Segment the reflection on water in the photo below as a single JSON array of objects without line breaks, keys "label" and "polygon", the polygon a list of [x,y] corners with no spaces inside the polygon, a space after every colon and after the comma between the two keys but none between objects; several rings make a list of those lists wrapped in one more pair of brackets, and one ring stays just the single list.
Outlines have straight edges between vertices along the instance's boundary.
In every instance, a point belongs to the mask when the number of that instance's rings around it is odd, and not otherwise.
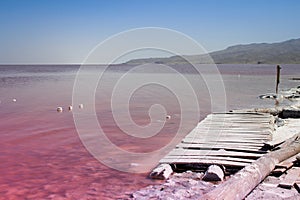
[{"label": "reflection on water", "polygon": [[[111,169],[100,163],[89,154],[82,144],[75,129],[72,112],[67,111],[66,107],[72,104],[72,93],[74,80],[79,66],[0,66],[0,156],[1,160],[0,169],[0,198],[7,199],[24,199],[25,197],[35,199],[55,198],[78,199],[87,199],[95,197],[105,199],[123,197],[126,193],[147,185],[159,182],[145,178],[148,174],[132,174],[121,172]],[[99,123],[110,140],[117,146],[127,151],[136,152],[151,152],[165,146],[173,138],[179,127],[181,112],[178,95],[187,103],[193,97],[183,89],[178,94],[158,85],[147,85],[136,90],[130,98],[129,106],[131,118],[140,126],[145,126],[150,123],[149,110],[152,105],[161,104],[172,118],[166,122],[162,130],[155,136],[147,139],[131,137],[126,134],[116,125],[111,110],[111,96],[115,85],[130,66],[123,67],[118,66],[105,72],[96,90],[95,97],[95,106],[84,102],[84,110],[79,110],[76,104],[73,112],[88,113],[90,109],[95,108]],[[226,90],[226,100],[227,110],[243,108],[273,106],[274,102],[257,98],[260,94],[271,93],[275,91],[275,66],[247,65],[242,66],[234,65],[221,65],[220,69]],[[180,66],[174,67],[185,76],[193,88],[199,102],[200,113],[199,118],[189,117],[183,125],[182,134],[187,134],[199,120],[212,111],[211,106],[210,92],[200,75],[191,73],[187,68]],[[300,72],[298,65],[282,66],[282,78],[280,86],[281,89],[297,86],[297,82],[287,80],[291,77],[299,76]],[[140,73],[132,74],[132,79],[140,79],[152,77],[163,79],[174,80],[175,85],[177,78],[175,74],[154,72],[150,70],[150,73]],[[124,126],[133,126],[127,123],[124,105],[119,102],[114,108],[121,119],[124,118]],[[95,68],[91,66],[91,70],[87,74],[87,88],[89,77],[95,74]],[[56,106],[63,106],[66,110],[60,114],[56,112]],[[214,104],[222,103],[223,99],[214,99]],[[193,117],[194,109],[192,105],[188,110]],[[214,80],[215,74],[209,74],[210,79]],[[108,157],[115,152],[107,152]],[[82,95],[86,94],[82,90]],[[17,101],[13,102],[14,97]]]}]

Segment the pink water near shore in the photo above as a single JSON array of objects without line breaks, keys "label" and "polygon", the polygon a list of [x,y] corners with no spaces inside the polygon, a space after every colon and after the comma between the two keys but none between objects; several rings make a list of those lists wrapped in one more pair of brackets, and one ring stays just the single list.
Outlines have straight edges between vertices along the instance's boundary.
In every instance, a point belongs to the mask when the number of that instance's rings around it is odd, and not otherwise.
[{"label": "pink water near shore", "polygon": [[[58,66],[1,66],[0,87],[0,199],[111,199],[126,198],[130,192],[148,185],[160,183],[160,181],[148,179],[146,173],[128,173],[109,168],[97,160],[86,150],[79,137],[75,127],[72,112],[67,111],[67,106],[72,104],[72,90],[77,68]],[[115,82],[124,72],[118,71],[110,71],[95,97],[96,101],[95,106],[99,122],[104,131],[114,144],[125,150],[136,152],[151,152],[168,144],[178,129],[181,111],[179,103],[171,92],[157,86],[145,87],[132,96],[130,107],[131,115],[136,124],[145,125],[149,123],[148,110],[152,104],[161,104],[172,117],[157,136],[147,139],[136,139],[123,134],[116,124],[111,113],[109,95]],[[238,66],[220,66],[226,91],[227,110],[234,109],[254,107],[272,106],[274,102],[257,99],[258,95],[274,91],[275,75],[275,66]],[[199,119],[189,119],[182,129],[185,134],[189,132],[197,122],[211,112],[209,92],[203,81],[197,74],[186,74],[197,96],[201,113]],[[300,66],[286,66],[283,70],[281,88],[295,87],[299,83],[288,78],[300,76]],[[61,106],[66,110],[61,113],[56,112],[56,106]],[[84,105],[84,110],[90,109],[92,105]],[[119,105],[118,111],[122,116],[122,105]],[[172,74],[165,74],[166,78],[174,78]],[[74,110],[79,112],[78,105],[74,105]],[[137,74],[136,76],[145,76],[148,74]],[[107,152],[108,155],[113,155],[113,152]],[[187,102],[190,97],[185,96]],[[14,97],[17,101],[13,102]]]}]

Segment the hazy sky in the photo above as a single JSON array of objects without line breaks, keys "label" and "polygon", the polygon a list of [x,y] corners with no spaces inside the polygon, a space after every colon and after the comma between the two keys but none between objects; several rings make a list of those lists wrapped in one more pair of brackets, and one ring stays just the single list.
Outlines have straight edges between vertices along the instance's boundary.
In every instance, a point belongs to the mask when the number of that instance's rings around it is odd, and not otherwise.
[{"label": "hazy sky", "polygon": [[100,42],[110,36],[129,29],[141,27],[162,27],[176,30],[188,35],[204,46],[207,51],[219,50],[235,44],[267,42],[277,42],[300,37],[300,0],[294,0],[175,0],[76,0],[0,0],[0,22],[1,26],[0,37],[0,63],[81,63],[91,49]]}]

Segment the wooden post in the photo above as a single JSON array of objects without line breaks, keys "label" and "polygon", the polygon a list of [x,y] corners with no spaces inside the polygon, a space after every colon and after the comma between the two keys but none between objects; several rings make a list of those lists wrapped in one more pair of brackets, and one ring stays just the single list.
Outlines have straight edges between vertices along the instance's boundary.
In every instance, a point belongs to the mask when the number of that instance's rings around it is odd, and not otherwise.
[{"label": "wooden post", "polygon": [[211,200],[238,200],[243,199],[262,181],[272,172],[276,164],[293,156],[300,152],[300,133],[299,133],[282,144],[280,149],[266,154],[251,164],[247,166],[233,176],[228,180],[214,189],[204,195],[200,197],[200,199]]},{"label": "wooden post", "polygon": [[276,94],[278,94],[278,86],[280,82],[280,69],[281,69],[280,65],[277,65],[277,74],[276,87]]}]

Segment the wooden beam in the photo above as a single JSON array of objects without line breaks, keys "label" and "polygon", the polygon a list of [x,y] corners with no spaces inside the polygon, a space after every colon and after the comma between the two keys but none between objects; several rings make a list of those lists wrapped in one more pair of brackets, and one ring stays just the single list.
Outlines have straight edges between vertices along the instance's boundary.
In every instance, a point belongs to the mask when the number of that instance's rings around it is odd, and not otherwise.
[{"label": "wooden beam", "polygon": [[175,156],[167,156],[162,159],[163,160],[168,160],[183,159],[195,159],[206,160],[225,161],[233,161],[247,163],[252,163],[252,162],[257,159],[249,159],[233,157],[219,156],[211,156],[193,155],[179,155]]},{"label": "wooden beam", "polygon": [[260,147],[250,146],[246,146],[238,144],[232,145],[231,143],[230,145],[226,144],[216,144],[218,143],[212,144],[202,144],[186,143],[182,143],[178,145],[177,146],[177,147],[181,147],[185,149],[205,149],[209,150],[216,149],[221,149],[234,151],[239,152],[250,152],[254,153],[263,154],[267,152],[265,151],[259,150],[262,148]]},{"label": "wooden beam", "polygon": [[262,156],[262,154],[256,153],[237,152],[235,151],[217,150],[199,150],[181,149],[174,149],[166,156],[174,156],[187,155],[191,155],[210,156],[227,156],[236,157],[253,158],[258,158]]},{"label": "wooden beam", "polygon": [[264,143],[264,140],[259,138],[254,139],[242,138],[241,139],[237,138],[218,138],[220,139],[214,138],[205,138],[201,139],[193,138],[185,138],[184,137],[183,142],[188,143],[193,143],[210,142],[219,142],[217,143],[227,142],[243,144],[247,143],[262,144]]},{"label": "wooden beam", "polygon": [[222,160],[214,160],[196,159],[187,159],[181,158],[183,159],[163,159],[159,162],[161,163],[176,164],[195,164],[204,165],[202,164],[209,165],[214,165],[212,164],[228,166],[239,167],[244,167],[248,165],[249,165],[249,163],[241,162],[232,161]]},{"label": "wooden beam", "polygon": [[288,169],[292,167],[293,166],[295,161],[296,161],[296,156],[297,155],[293,156],[275,165],[277,166],[274,167],[284,168]]},{"label": "wooden beam", "polygon": [[[204,145],[205,146],[214,147],[220,145],[234,148],[235,146],[244,148],[248,148],[248,147],[256,149],[260,149],[265,146],[263,143],[252,143],[244,144],[246,143],[238,144],[235,142],[228,141],[226,142],[219,143],[219,141],[206,141],[200,142],[200,141],[195,144],[199,144],[199,148]],[[190,148],[197,147],[198,146],[192,146],[196,143],[190,142],[183,142],[179,144],[177,147],[187,148],[192,147]]]}]

